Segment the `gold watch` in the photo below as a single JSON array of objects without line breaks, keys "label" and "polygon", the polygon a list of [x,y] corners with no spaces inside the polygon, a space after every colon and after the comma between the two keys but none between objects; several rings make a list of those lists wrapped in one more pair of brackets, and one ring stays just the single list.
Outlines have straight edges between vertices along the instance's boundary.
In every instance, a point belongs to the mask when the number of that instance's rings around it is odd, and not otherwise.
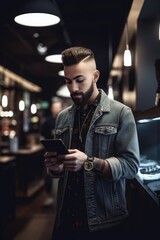
[{"label": "gold watch", "polygon": [[93,170],[94,165],[93,167],[93,165],[94,157],[87,157],[87,159],[84,163],[84,170],[89,171]]}]

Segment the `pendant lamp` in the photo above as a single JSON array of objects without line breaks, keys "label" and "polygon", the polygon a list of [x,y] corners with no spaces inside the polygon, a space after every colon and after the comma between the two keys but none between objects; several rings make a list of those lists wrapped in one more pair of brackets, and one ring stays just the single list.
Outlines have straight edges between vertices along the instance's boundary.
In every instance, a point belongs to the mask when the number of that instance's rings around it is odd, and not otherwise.
[{"label": "pendant lamp", "polygon": [[54,25],[59,23],[60,21],[60,13],[57,5],[56,4],[55,0],[29,0],[31,1],[26,1],[26,2],[18,12],[18,14],[14,19],[15,22],[19,24],[24,26],[35,27],[44,27]]},{"label": "pendant lamp", "polygon": [[45,61],[52,63],[62,63],[62,58],[61,60],[62,56],[62,55],[57,53],[57,54],[48,55],[45,57]]},{"label": "pendant lamp", "polygon": [[129,49],[128,36],[128,25],[126,22],[126,48],[124,52],[124,57],[123,58],[124,62],[124,66],[128,66],[126,67],[132,66],[132,58],[131,53]]},{"label": "pendant lamp", "polygon": [[58,42],[60,43],[54,44],[49,50],[48,48],[48,52],[46,56],[45,57],[45,61],[49,62],[50,63],[62,63],[62,54],[61,56],[62,51],[70,46],[70,45],[63,42]]},{"label": "pendant lamp", "polygon": [[58,75],[64,77],[64,70],[60,70],[58,73]]}]

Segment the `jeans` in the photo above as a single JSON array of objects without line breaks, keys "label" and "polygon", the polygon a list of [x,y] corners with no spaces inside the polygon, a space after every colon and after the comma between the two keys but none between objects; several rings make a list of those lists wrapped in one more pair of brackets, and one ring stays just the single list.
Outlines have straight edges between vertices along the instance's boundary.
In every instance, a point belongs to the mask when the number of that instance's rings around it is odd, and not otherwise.
[{"label": "jeans", "polygon": [[128,236],[128,223],[125,221],[124,223],[117,225],[113,227],[102,230],[97,231],[93,232],[89,232],[89,230],[87,229],[75,229],[71,228],[59,227],[59,228],[54,230],[52,238],[52,240],[81,240],[85,239],[90,240],[100,240],[104,239],[108,240],[125,240],[129,239]]}]

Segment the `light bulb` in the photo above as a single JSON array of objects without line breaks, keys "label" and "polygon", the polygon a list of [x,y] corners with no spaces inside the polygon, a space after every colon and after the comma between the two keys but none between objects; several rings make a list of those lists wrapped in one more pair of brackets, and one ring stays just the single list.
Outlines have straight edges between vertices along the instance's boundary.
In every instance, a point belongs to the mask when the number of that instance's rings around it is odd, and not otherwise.
[{"label": "light bulb", "polygon": [[8,96],[7,95],[3,95],[2,98],[2,107],[7,107],[8,105]]},{"label": "light bulb", "polygon": [[124,52],[124,66],[132,66],[132,60],[131,53],[129,49],[126,49]]},{"label": "light bulb", "polygon": [[23,100],[20,100],[19,103],[19,109],[20,111],[24,111],[25,107],[25,104]]}]

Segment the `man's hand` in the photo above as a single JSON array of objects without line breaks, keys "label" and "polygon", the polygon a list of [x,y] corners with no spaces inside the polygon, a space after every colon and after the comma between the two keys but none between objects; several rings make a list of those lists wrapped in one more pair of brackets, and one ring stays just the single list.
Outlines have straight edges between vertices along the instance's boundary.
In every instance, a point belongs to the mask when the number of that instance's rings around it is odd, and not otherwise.
[{"label": "man's hand", "polygon": [[58,173],[62,172],[63,169],[65,169],[69,171],[74,171],[74,172],[78,171],[83,167],[84,163],[87,159],[87,155],[77,149],[68,149],[69,153],[64,155],[59,155],[55,152],[46,152],[44,156],[45,158],[45,162],[44,160],[45,165],[49,171],[57,172]]},{"label": "man's hand", "polygon": [[[63,161],[64,169],[68,170],[69,171],[74,171],[74,172],[78,171],[83,167],[84,163],[87,159],[87,155],[83,152],[82,152],[77,149],[69,149],[69,154],[63,155]],[[61,155],[59,155],[58,158],[61,158]]]},{"label": "man's hand", "polygon": [[50,171],[59,173],[62,172],[63,168],[63,162],[60,157],[59,159],[58,156],[56,152],[46,152],[44,155],[45,158],[44,163],[47,169],[47,171],[49,171],[50,173]]}]

